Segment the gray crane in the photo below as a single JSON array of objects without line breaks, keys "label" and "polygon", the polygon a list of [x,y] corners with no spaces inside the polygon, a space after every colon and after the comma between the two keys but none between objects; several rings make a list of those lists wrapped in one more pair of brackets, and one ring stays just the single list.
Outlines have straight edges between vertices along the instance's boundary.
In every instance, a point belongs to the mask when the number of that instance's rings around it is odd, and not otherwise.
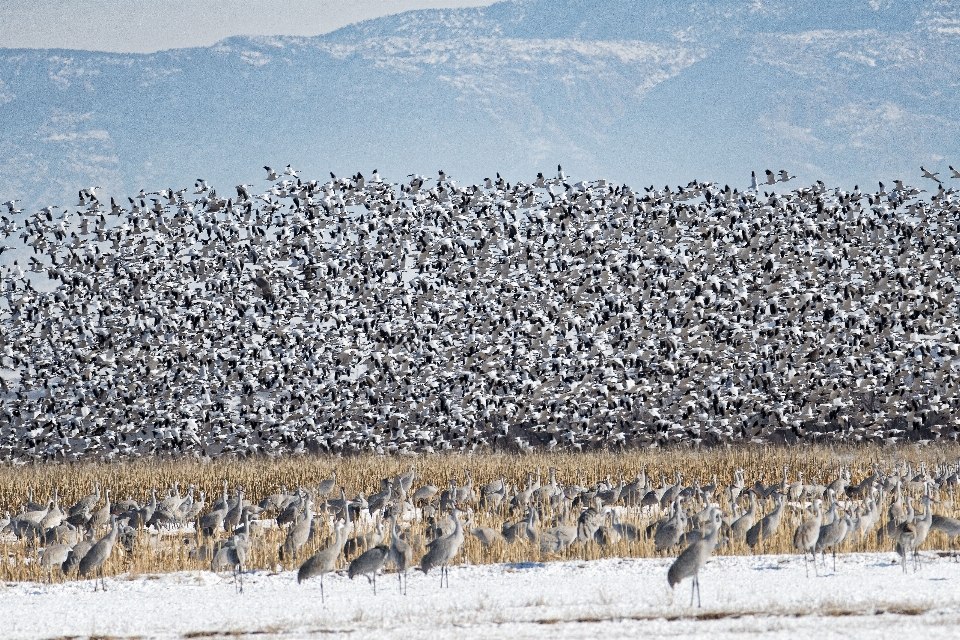
[{"label": "gray crane", "polygon": [[226,513],[223,520],[223,526],[226,531],[231,531],[238,526],[243,518],[244,512],[244,491],[242,487],[238,487],[236,501]]},{"label": "gray crane", "polygon": [[816,563],[815,548],[818,539],[823,517],[820,507],[821,502],[818,498],[813,504],[814,516],[804,521],[796,528],[794,536],[794,547],[803,554],[805,562],[805,567],[807,578],[809,575],[806,554],[809,551],[813,556],[815,571],[818,576],[818,571]]},{"label": "gray crane", "polygon": [[238,588],[239,593],[243,593],[243,586],[242,577],[246,560],[250,550],[249,523],[249,515],[244,513],[244,522],[243,533],[236,534],[227,539],[224,545],[215,553],[211,563],[211,571],[216,572],[224,568],[230,568],[233,574],[234,583]]},{"label": "gray crane", "polygon": [[224,488],[221,500],[214,504],[211,512],[204,515],[199,518],[197,525],[199,529],[204,535],[211,536],[219,529],[223,526],[223,522],[225,517],[230,510],[227,485],[225,480]]},{"label": "gray crane", "polygon": [[668,583],[671,589],[685,578],[692,578],[691,589],[691,599],[690,606],[693,605],[694,590],[697,596],[697,606],[701,607],[699,583],[699,571],[705,564],[709,557],[716,547],[722,522],[719,510],[713,512],[712,523],[712,528],[706,536],[693,543],[683,550],[669,569],[667,575]]},{"label": "gray crane", "polygon": [[304,510],[300,517],[291,527],[284,542],[279,551],[282,560],[292,559],[296,558],[300,550],[308,541],[313,523],[313,503],[309,496],[306,500]]},{"label": "gray crane", "polygon": [[416,477],[415,466],[411,464],[410,469],[407,473],[399,474],[397,477],[400,486],[405,493],[409,493],[412,487],[412,483]]},{"label": "gray crane", "polygon": [[398,535],[395,516],[390,518],[390,532],[391,536],[390,553],[390,559],[396,568],[398,573],[398,579],[401,583],[401,591],[406,595],[407,572],[412,563],[412,550],[409,544]]},{"label": "gray crane", "polygon": [[656,529],[654,535],[655,551],[662,551],[673,547],[677,545],[685,530],[687,521],[686,514],[680,505],[681,500],[679,498],[673,501],[673,514],[669,519]]},{"label": "gray crane", "polygon": [[52,583],[52,573],[54,567],[61,567],[69,555],[74,545],[70,544],[56,544],[45,547],[42,552],[39,565],[47,571],[47,581]]},{"label": "gray crane", "polygon": [[[827,548],[831,548],[833,557],[833,570],[836,571],[836,550],[838,545],[845,539],[849,526],[848,520],[844,517],[839,517],[836,512],[837,508],[836,502],[832,500],[831,506],[829,511],[833,516],[830,522],[821,526],[818,535],[814,550],[814,557],[816,552],[821,552],[822,556],[822,563],[825,569],[825,552]],[[831,491],[831,500],[833,495]]]},{"label": "gray crane", "polygon": [[92,529],[88,529],[86,536],[77,543],[71,550],[64,561],[61,565],[61,570],[64,575],[68,575],[74,569],[79,566],[82,559],[89,551],[94,544]]},{"label": "gray crane", "polygon": [[439,537],[428,544],[428,552],[421,558],[420,570],[426,574],[434,567],[440,567],[441,573],[441,589],[446,575],[447,588],[449,585],[449,575],[447,565],[457,554],[464,540],[463,530],[459,517],[460,511],[455,508],[452,513],[455,525],[454,531],[447,535]]},{"label": "gray crane", "polygon": [[917,531],[916,542],[914,549],[917,556],[919,548],[925,541],[932,527],[933,517],[931,506],[932,500],[927,494],[922,497],[922,502],[924,506],[924,515],[918,518],[915,518],[914,523]]},{"label": "gray crane", "polygon": [[[914,567],[915,572],[919,567],[919,548],[925,540],[932,527],[933,518],[930,506],[931,500],[926,494],[922,499],[925,511],[922,517],[910,517],[897,528],[895,535],[896,542],[895,546],[897,553],[901,556],[904,573],[906,573],[906,558],[908,554],[913,553]],[[908,497],[908,513],[913,513],[911,499]]]},{"label": "gray crane", "polygon": [[[910,521],[906,521],[899,526],[896,532],[896,550],[901,557],[901,561],[904,575],[907,573],[906,559],[908,554],[916,548],[917,529],[914,523]],[[914,561],[914,569],[917,570],[917,560],[915,556]]]},{"label": "gray crane", "polygon": [[321,601],[324,602],[323,585],[323,575],[333,571],[342,552],[346,537],[347,523],[343,520],[339,520],[335,526],[335,541],[305,561],[299,568],[297,578],[298,584],[314,576],[320,576],[321,594]]},{"label": "gray crane", "polygon": [[745,514],[730,524],[730,541],[744,541],[748,530],[756,523],[757,507],[756,493],[754,489],[750,489],[750,506],[746,514]]},{"label": "gray crane", "polygon": [[85,523],[76,521],[83,519],[83,515],[87,515],[100,500],[100,486],[98,482],[94,482],[95,492],[80,499],[79,501],[69,508],[68,513],[72,523],[76,525]]},{"label": "gray crane", "polygon": [[91,515],[88,522],[88,526],[90,529],[95,531],[109,524],[111,512],[110,490],[109,488],[105,490],[106,501],[105,505]]},{"label": "gray crane", "polygon": [[433,483],[429,483],[421,487],[412,495],[411,499],[414,504],[421,502],[429,501],[438,492],[438,488]]},{"label": "gray crane", "polygon": [[[79,576],[86,577],[95,571],[99,574],[101,588],[105,591],[105,582],[103,576],[103,565],[109,558],[111,554],[117,538],[119,530],[116,516],[111,516],[111,531],[95,543],[79,562]],[[95,578],[95,593],[97,589],[97,584]]]},{"label": "gray crane", "polygon": [[781,494],[777,496],[777,506],[757,523],[747,530],[746,539],[747,544],[752,548],[756,547],[759,543],[772,537],[780,526],[785,502],[785,497]]},{"label": "gray crane", "polygon": [[390,556],[390,547],[379,544],[367,550],[351,562],[348,569],[348,575],[351,580],[358,575],[363,575],[367,577],[368,582],[372,582],[375,596],[376,594],[376,574],[381,571]]},{"label": "gray crane", "polygon": [[328,478],[320,482],[317,489],[317,496],[325,498],[330,494],[336,486],[336,472],[333,471],[330,478]]}]

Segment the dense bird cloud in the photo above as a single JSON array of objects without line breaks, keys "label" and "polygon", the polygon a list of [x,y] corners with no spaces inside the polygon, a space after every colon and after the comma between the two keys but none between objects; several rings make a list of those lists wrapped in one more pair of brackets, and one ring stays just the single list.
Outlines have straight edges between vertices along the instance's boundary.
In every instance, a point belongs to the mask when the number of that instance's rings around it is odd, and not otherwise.
[{"label": "dense bird cloud", "polygon": [[[190,189],[144,192],[122,204],[83,190],[75,210],[22,214],[10,203],[4,233],[25,240],[31,256],[1,274],[6,301],[0,318],[5,394],[0,421],[0,458],[113,457],[172,451],[211,455],[296,451],[409,452],[497,448],[612,448],[679,443],[938,440],[956,437],[960,340],[956,296],[958,195],[930,178],[926,190],[899,182],[873,191],[846,191],[819,183],[788,191],[789,173],[770,174],[758,189],[743,191],[695,181],[679,189],[636,189],[602,180],[580,182],[563,175],[510,184],[500,176],[466,187],[444,174],[387,184],[375,173],[317,182],[288,166],[226,197],[201,180]],[[49,278],[53,290],[30,283],[21,268]]]}]

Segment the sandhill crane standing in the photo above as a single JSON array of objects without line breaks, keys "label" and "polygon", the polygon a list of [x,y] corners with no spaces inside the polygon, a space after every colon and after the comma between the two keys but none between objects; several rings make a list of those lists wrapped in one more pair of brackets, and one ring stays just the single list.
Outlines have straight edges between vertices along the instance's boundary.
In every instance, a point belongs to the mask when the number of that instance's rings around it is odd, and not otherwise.
[{"label": "sandhill crane standing", "polygon": [[74,516],[74,515],[86,512],[90,512],[100,499],[100,487],[99,482],[94,482],[94,486],[95,490],[93,494],[90,494],[82,498],[68,510],[69,515]]},{"label": "sandhill crane standing", "polygon": [[92,547],[94,543],[92,529],[88,529],[87,535],[76,544],[71,550],[64,561],[61,565],[61,570],[64,575],[69,575],[70,572],[79,565],[82,559]]},{"label": "sandhill crane standing", "polygon": [[420,570],[426,574],[434,567],[440,567],[441,573],[441,588],[446,575],[447,588],[449,585],[448,563],[456,556],[464,539],[463,529],[459,518],[460,510],[454,509],[452,513],[455,527],[453,532],[447,535],[439,537],[428,544],[428,552],[421,558]]},{"label": "sandhill crane standing", "polygon": [[304,512],[291,528],[284,542],[279,551],[281,559],[286,560],[295,558],[300,550],[306,543],[309,537],[313,521],[312,500],[308,498],[305,505]]},{"label": "sandhill crane standing", "polygon": [[837,507],[831,492],[831,506],[829,512],[832,516],[831,522],[821,525],[818,535],[814,550],[814,559],[816,552],[821,552],[822,556],[822,563],[825,568],[825,552],[827,548],[831,548],[833,557],[833,570],[836,571],[836,548],[845,539],[848,529],[848,519],[839,517],[836,512]]},{"label": "sandhill crane standing", "polygon": [[41,531],[45,531],[52,528],[59,526],[61,522],[65,519],[65,515],[59,506],[59,496],[58,489],[55,488],[53,505],[48,510],[48,511],[39,523]]},{"label": "sandhill crane standing", "polygon": [[213,510],[199,518],[197,525],[204,535],[212,536],[223,524],[224,519],[230,509],[227,484],[225,481],[222,497],[218,502],[213,505]]},{"label": "sandhill crane standing", "polygon": [[[907,574],[906,560],[907,556],[916,546],[916,527],[913,522],[907,521],[900,525],[896,533],[896,550],[901,557],[903,572]],[[917,567],[917,560],[915,556],[914,561],[915,572]]]},{"label": "sandhill crane standing", "polygon": [[52,572],[54,567],[62,567],[74,545],[68,544],[58,544],[45,547],[41,555],[40,562],[40,566],[47,570],[47,581],[52,583]]},{"label": "sandhill crane standing", "polygon": [[744,541],[748,530],[756,523],[757,507],[756,493],[750,490],[750,507],[746,514],[734,521],[730,526],[730,541]]},{"label": "sandhill crane standing", "polygon": [[421,487],[412,495],[411,500],[414,504],[429,501],[438,492],[438,488],[433,483],[429,483]]},{"label": "sandhill crane standing", "polygon": [[226,531],[231,531],[239,525],[243,517],[244,511],[244,491],[242,487],[237,489],[237,497],[234,504],[228,511],[224,517],[223,522],[223,526]]},{"label": "sandhill crane standing", "polygon": [[674,510],[673,514],[669,519],[656,529],[654,536],[655,548],[656,551],[661,551],[677,545],[686,528],[687,520],[685,511],[680,506],[680,501],[679,499],[674,502]]},{"label": "sandhill crane standing", "polygon": [[411,465],[409,471],[403,474],[397,476],[401,487],[405,493],[409,493],[412,487],[412,484],[416,477],[415,466]]},{"label": "sandhill crane standing", "polygon": [[806,554],[808,551],[812,554],[816,573],[818,574],[816,563],[815,549],[821,527],[823,515],[820,508],[821,501],[818,499],[813,503],[814,517],[804,521],[796,528],[794,536],[794,547],[803,554],[805,562],[805,568],[807,577],[809,577]]},{"label": "sandhill crane standing", "polygon": [[215,572],[228,567],[232,570],[235,585],[238,585],[238,592],[243,594],[243,586],[242,577],[247,556],[250,550],[249,525],[249,516],[245,513],[243,533],[236,534],[227,539],[226,543],[216,553],[211,561],[211,571]]},{"label": "sandhill crane standing", "polygon": [[[960,519],[939,515],[932,515],[931,520],[931,531],[941,531],[951,539],[960,536]],[[956,557],[955,552],[953,557]]]},{"label": "sandhill crane standing", "polygon": [[[93,545],[80,561],[79,566],[79,576],[86,577],[95,571],[99,574],[102,589],[105,591],[105,584],[103,576],[103,565],[112,553],[118,534],[118,528],[116,516],[111,516],[111,531]],[[95,592],[97,589],[96,578],[95,581]]]},{"label": "sandhill crane standing", "polygon": [[[919,567],[919,555],[918,550],[925,540],[932,527],[933,518],[930,506],[931,500],[926,494],[922,499],[925,507],[924,515],[920,518],[910,517],[898,528],[896,535],[896,551],[901,555],[903,568],[906,574],[906,555],[913,551],[914,567],[915,572]],[[912,506],[908,497],[908,511],[912,511]]]},{"label": "sandhill crane standing", "polygon": [[321,594],[321,601],[324,602],[323,583],[323,575],[334,570],[337,561],[343,549],[346,538],[347,523],[341,519],[335,526],[335,541],[311,557],[300,566],[297,577],[298,584],[314,576],[320,576]]},{"label": "sandhill crane standing", "polygon": [[759,522],[748,529],[746,536],[746,542],[752,548],[756,547],[761,541],[766,540],[773,536],[776,531],[779,527],[782,517],[785,500],[783,495],[777,496],[777,506],[769,513],[762,518]]},{"label": "sandhill crane standing", "polygon": [[88,526],[91,530],[95,531],[109,524],[111,510],[110,489],[105,489],[105,505],[91,515],[88,522]]},{"label": "sandhill crane standing", "polygon": [[398,575],[398,579],[401,583],[401,591],[406,595],[406,586],[407,572],[412,563],[412,550],[409,544],[397,535],[397,527],[395,518],[390,518],[390,525],[391,542],[390,547],[390,559],[397,569]]},{"label": "sandhill crane standing", "polygon": [[695,542],[682,551],[676,560],[669,568],[667,578],[671,589],[685,578],[692,578],[691,589],[691,607],[693,604],[694,590],[697,596],[697,606],[701,607],[699,584],[699,572],[717,545],[721,524],[720,511],[714,511],[712,519],[712,528],[706,536]]},{"label": "sandhill crane standing", "polygon": [[317,489],[317,493],[319,497],[326,497],[332,492],[336,485],[336,472],[333,471],[330,478],[328,478],[320,482]]},{"label": "sandhill crane standing", "polygon": [[376,575],[384,566],[390,555],[390,548],[385,545],[378,545],[366,551],[351,562],[349,566],[348,573],[349,578],[352,579],[358,575],[366,575],[368,582],[372,582],[375,596],[376,594]]}]

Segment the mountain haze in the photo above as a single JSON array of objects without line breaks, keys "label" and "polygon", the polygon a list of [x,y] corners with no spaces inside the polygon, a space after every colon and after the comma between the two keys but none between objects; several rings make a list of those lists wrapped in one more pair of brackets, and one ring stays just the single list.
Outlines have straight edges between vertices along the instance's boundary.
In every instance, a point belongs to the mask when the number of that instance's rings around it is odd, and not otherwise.
[{"label": "mountain haze", "polygon": [[55,50],[0,50],[0,199],[21,198],[23,207],[73,203],[78,188],[99,185],[113,197],[188,184],[201,177],[223,190],[241,182],[262,182],[261,165],[292,165],[311,177],[379,170],[388,179],[443,169],[461,181],[475,181],[499,171],[512,180],[528,180],[560,163],[574,177],[604,177],[636,186],[710,179],[746,187],[751,170],[787,168],[803,181],[822,180],[847,186],[902,177],[917,183],[920,163],[943,171],[960,160],[960,12],[949,2],[719,2],[505,2],[479,9],[417,11],[365,22],[317,38],[231,38],[211,47],[139,55]]}]

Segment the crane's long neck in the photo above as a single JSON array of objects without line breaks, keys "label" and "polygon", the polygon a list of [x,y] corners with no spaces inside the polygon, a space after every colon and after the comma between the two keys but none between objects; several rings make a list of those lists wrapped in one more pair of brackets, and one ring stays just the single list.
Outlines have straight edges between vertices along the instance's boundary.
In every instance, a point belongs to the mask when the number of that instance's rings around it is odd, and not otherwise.
[{"label": "crane's long neck", "polygon": [[711,549],[716,547],[718,542],[721,527],[721,523],[718,519],[714,519],[712,528],[709,533],[705,538]]},{"label": "crane's long neck", "polygon": [[458,517],[458,513],[455,509],[452,514],[454,522],[454,529],[453,536],[456,538],[462,537],[463,533],[461,523]]}]

